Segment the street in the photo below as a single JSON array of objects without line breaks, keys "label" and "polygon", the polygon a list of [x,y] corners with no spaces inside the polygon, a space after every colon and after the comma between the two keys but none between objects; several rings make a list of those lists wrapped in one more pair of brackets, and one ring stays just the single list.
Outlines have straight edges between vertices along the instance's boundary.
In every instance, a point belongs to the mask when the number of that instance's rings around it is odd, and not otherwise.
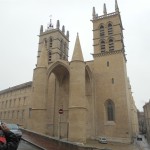
[{"label": "street", "polygon": [[139,149],[140,150],[150,150],[150,147],[148,143],[147,142],[147,141],[143,135],[141,135],[142,139],[142,141],[139,141],[135,140],[136,143]]},{"label": "street", "polygon": [[21,140],[20,142],[17,150],[43,150],[25,141]]}]

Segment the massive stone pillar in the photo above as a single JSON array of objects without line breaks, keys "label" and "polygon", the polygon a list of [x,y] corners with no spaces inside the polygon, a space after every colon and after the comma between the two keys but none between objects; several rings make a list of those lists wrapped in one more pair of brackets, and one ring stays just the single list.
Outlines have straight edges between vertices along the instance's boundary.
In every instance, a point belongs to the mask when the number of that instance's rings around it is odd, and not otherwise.
[{"label": "massive stone pillar", "polygon": [[70,85],[69,90],[70,94],[69,101],[69,136],[68,134],[69,141],[80,142],[86,142],[86,117],[87,109],[86,111],[85,93],[85,63],[84,63],[81,49],[78,34],[77,37],[74,51],[72,60],[70,64]]}]

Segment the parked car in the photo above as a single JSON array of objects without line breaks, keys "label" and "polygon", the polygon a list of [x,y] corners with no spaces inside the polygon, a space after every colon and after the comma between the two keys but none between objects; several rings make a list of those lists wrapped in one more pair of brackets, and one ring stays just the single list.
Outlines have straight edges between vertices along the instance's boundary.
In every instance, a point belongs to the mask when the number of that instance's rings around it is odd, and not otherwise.
[{"label": "parked car", "polygon": [[142,137],[141,136],[137,136],[137,141],[142,141]]},{"label": "parked car", "polygon": [[18,125],[16,124],[7,124],[7,125],[11,132],[13,132],[18,138],[20,140],[22,136],[22,131],[20,130]]},{"label": "parked car", "polygon": [[99,142],[103,144],[107,144],[107,139],[104,137],[100,137],[98,140]]}]

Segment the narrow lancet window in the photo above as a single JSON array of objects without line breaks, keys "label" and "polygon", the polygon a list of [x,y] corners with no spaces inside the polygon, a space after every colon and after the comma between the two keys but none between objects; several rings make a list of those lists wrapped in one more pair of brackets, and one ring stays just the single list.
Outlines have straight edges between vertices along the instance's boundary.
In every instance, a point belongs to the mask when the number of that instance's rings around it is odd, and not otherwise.
[{"label": "narrow lancet window", "polygon": [[53,41],[52,37],[50,37],[49,42],[48,57],[48,60],[50,63],[51,59],[51,54],[53,45]]},{"label": "narrow lancet window", "polygon": [[105,36],[104,27],[102,24],[100,27],[100,37],[101,37]]},{"label": "narrow lancet window", "polygon": [[113,39],[109,39],[109,51],[114,51],[114,43]]},{"label": "narrow lancet window", "polygon": [[101,41],[101,52],[105,52],[105,41]]},{"label": "narrow lancet window", "polygon": [[106,104],[107,118],[108,121],[114,121],[115,119],[115,113],[114,115],[115,111],[115,107],[114,104],[112,100],[107,100]]},{"label": "narrow lancet window", "polygon": [[50,38],[49,43],[49,47],[52,48],[53,40],[54,39]]},{"label": "narrow lancet window", "polygon": [[109,37],[111,35],[113,35],[113,27],[111,23],[109,23],[108,26],[108,33]]},{"label": "narrow lancet window", "polygon": [[62,39],[60,42],[60,59],[64,58],[63,57],[64,45],[64,43]]}]

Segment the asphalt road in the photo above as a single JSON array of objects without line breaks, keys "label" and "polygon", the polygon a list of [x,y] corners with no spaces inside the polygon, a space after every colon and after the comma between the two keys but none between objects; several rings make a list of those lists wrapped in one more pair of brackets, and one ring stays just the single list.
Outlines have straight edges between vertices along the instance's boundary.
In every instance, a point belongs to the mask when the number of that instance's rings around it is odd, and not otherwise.
[{"label": "asphalt road", "polygon": [[25,141],[21,140],[20,142],[17,150],[43,150]]},{"label": "asphalt road", "polygon": [[142,136],[142,141],[136,141],[138,140],[135,141],[137,145],[140,150],[150,150],[150,146],[147,141],[143,135],[140,135],[141,138]]}]

